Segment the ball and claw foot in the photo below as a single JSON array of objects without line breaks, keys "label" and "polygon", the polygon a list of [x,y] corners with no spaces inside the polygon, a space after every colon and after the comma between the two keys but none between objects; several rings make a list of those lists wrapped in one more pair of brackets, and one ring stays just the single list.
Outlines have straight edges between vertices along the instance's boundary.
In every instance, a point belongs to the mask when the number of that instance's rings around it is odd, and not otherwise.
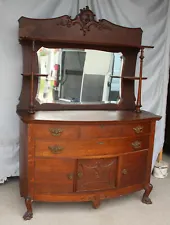
[{"label": "ball and claw foot", "polygon": [[26,220],[31,220],[33,217],[33,213],[28,211],[24,214],[23,219]]},{"label": "ball and claw foot", "polygon": [[150,198],[148,197],[143,197],[142,200],[143,203],[146,204],[152,204],[152,202]]},{"label": "ball and claw foot", "polygon": [[26,197],[28,198],[25,198],[25,203],[27,210],[23,217],[24,220],[31,220],[33,218],[32,205],[32,201],[30,197]]},{"label": "ball and claw foot", "polygon": [[145,187],[145,191],[143,195],[142,202],[145,204],[152,204],[152,202],[150,198],[149,197],[150,194],[153,188],[152,184],[149,184]]}]

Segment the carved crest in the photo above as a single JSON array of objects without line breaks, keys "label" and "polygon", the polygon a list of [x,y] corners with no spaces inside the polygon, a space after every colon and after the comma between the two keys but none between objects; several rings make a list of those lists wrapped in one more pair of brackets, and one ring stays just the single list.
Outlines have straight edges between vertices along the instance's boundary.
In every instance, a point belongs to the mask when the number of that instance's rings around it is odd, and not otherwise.
[{"label": "carved crest", "polygon": [[75,24],[79,24],[80,26],[80,30],[84,32],[83,33],[84,37],[89,30],[90,32],[90,26],[94,26],[101,30],[103,29],[107,29],[110,30],[111,28],[105,24],[104,25],[103,20],[96,21],[95,16],[95,14],[90,10],[88,6],[84,7],[86,8],[80,9],[80,13],[74,18],[76,19],[71,19],[71,17],[69,16],[64,16],[61,20],[57,22],[57,25],[71,27],[75,25]]},{"label": "carved crest", "polygon": [[95,20],[95,14],[90,10],[88,6],[85,7],[87,8],[80,9],[80,14],[78,14],[78,16],[80,20],[83,24],[84,26],[90,22]]}]

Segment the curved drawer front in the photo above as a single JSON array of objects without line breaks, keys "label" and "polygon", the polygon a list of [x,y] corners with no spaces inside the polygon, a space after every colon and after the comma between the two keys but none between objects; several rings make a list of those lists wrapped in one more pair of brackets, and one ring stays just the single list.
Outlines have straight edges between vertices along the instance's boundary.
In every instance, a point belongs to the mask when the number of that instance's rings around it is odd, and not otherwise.
[{"label": "curved drawer front", "polygon": [[108,125],[104,124],[98,125],[99,124],[93,125],[68,125],[46,124],[37,124],[33,125],[33,132],[35,139],[42,139],[61,140],[59,139],[70,140],[82,139],[84,140],[98,138],[107,138],[126,137],[130,137],[142,135],[151,133],[150,132],[151,126],[149,122],[146,122],[142,123],[130,123],[125,125],[121,124],[116,124]]},{"label": "curved drawer front", "polygon": [[79,135],[79,126],[75,125],[66,125],[48,124],[34,124],[33,127],[34,137],[40,139],[53,139],[51,140],[66,139],[68,140],[73,139],[77,139]]},{"label": "curved drawer front", "polygon": [[151,126],[149,122],[144,122],[146,123],[133,123],[121,125],[98,125],[82,125],[80,128],[80,136],[82,139],[99,138],[103,138],[120,137],[124,137],[137,136],[147,134],[149,134],[151,130]]},{"label": "curved drawer front", "polygon": [[38,157],[83,157],[87,156],[108,155],[114,155],[122,153],[137,151],[144,149],[148,149],[149,147],[149,136],[144,135],[146,136],[140,136],[137,138],[131,138],[109,139],[99,139],[76,141],[62,141],[52,142],[48,141],[44,142],[39,140],[36,141],[36,145],[35,154]]}]

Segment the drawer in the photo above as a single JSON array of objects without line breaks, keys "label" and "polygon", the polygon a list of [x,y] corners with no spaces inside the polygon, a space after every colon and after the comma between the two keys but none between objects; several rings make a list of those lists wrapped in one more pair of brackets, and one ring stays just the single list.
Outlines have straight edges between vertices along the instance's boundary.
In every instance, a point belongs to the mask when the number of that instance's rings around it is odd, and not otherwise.
[{"label": "drawer", "polygon": [[48,124],[35,124],[34,126],[33,124],[33,129],[34,137],[40,139],[54,139],[52,140],[65,139],[69,140],[72,139],[77,139],[79,135],[79,127],[75,125],[66,125]]},{"label": "drawer", "polygon": [[151,126],[149,122],[145,123],[133,123],[121,125],[82,125],[80,128],[80,137],[83,139],[98,138],[102,138],[121,137],[125,137],[136,136],[145,134],[149,134],[151,130]]},{"label": "drawer", "polygon": [[35,160],[35,190],[36,194],[47,194],[64,193],[73,192],[73,182],[75,167],[75,160],[67,159],[37,159],[39,160]]},{"label": "drawer", "polygon": [[74,141],[62,141],[52,142],[48,141],[44,142],[40,140],[37,140],[36,143],[35,155],[38,157],[74,157],[72,158],[78,157],[102,155],[111,155],[135,151],[138,151],[144,149],[148,149],[149,147],[149,136],[145,135],[146,136],[139,136],[138,138],[134,137],[130,138],[108,139],[94,139],[90,140]]}]

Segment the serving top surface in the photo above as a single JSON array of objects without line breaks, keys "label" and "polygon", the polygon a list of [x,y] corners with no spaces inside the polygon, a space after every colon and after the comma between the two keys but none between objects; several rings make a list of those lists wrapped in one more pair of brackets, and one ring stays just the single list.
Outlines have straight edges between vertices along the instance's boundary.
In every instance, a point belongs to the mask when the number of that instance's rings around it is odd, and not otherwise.
[{"label": "serving top surface", "polygon": [[65,110],[67,111],[61,110],[63,111],[39,111],[34,113],[36,114],[29,114],[29,113],[25,111],[20,111],[16,113],[20,116],[21,120],[27,123],[38,123],[43,121],[44,122],[103,122],[123,122],[143,120],[160,120],[161,118],[162,117],[156,115],[149,112],[143,111],[140,113],[138,113],[130,111],[82,111],[73,111]]}]

